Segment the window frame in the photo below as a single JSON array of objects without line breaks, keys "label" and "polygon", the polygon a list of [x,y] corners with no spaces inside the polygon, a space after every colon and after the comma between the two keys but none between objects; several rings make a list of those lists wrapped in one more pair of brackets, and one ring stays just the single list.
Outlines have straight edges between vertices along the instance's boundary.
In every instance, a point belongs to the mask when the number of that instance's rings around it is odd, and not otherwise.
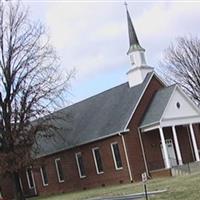
[{"label": "window frame", "polygon": [[[99,171],[99,170],[96,157],[95,153],[95,149],[96,151],[98,149],[100,153],[100,148],[98,147],[94,147],[93,149],[92,147],[92,152],[95,165],[96,169],[96,173],[99,175],[104,173],[104,170],[102,169],[102,171]],[[101,160],[102,166],[103,169],[103,164],[102,159]],[[100,156],[101,157],[101,153]]]},{"label": "window frame", "polygon": [[47,171],[45,166],[41,166],[40,169],[40,171],[42,179],[43,186],[48,186],[48,174],[47,177],[47,183],[45,183],[44,174],[43,167],[45,167],[46,173],[47,175]]},{"label": "window frame", "polygon": [[19,177],[19,181],[22,192],[24,192],[22,181],[21,177]]},{"label": "window frame", "polygon": [[[35,188],[35,184],[33,174],[32,168],[30,167],[26,169],[26,175],[29,189],[34,189]],[[32,181],[33,185],[32,187],[30,182],[28,170],[30,170]]]},{"label": "window frame", "polygon": [[[75,153],[76,162],[79,174],[80,179],[81,178],[85,178],[86,176],[87,175],[82,175],[81,173],[81,169],[80,164],[78,158],[79,155],[83,156],[82,155],[82,153],[80,152],[76,152],[78,153]],[[84,165],[82,166],[84,167]],[[84,168],[84,169],[85,169],[86,168]]]},{"label": "window frame", "polygon": [[117,165],[116,156],[114,150],[114,145],[116,145],[117,143],[120,155],[121,163],[122,163],[122,160],[120,151],[118,142],[114,142],[110,144],[111,146],[112,155],[115,167],[116,170],[122,170],[123,169],[123,163],[122,166],[122,167],[118,167]]},{"label": "window frame", "polygon": [[[60,158],[56,158],[55,160],[55,164],[57,175],[58,181],[59,183],[63,183],[65,181],[64,178],[64,174],[63,167],[62,169],[63,173],[63,180],[60,179],[60,175],[58,167],[58,162],[59,160],[61,164],[61,159]],[[61,166],[62,167],[62,164]]]}]

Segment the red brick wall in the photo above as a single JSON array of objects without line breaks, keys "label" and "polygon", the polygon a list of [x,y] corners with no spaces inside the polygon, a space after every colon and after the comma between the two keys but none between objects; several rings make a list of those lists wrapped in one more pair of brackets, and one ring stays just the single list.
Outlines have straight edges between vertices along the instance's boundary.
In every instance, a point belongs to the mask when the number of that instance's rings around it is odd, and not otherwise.
[{"label": "red brick wall", "polygon": [[[126,182],[130,182],[124,150],[120,136],[114,136],[114,137],[103,140],[72,149],[67,151],[61,152],[45,158],[45,163],[47,164],[47,168],[49,180],[49,185],[45,187],[42,184],[41,174],[39,170],[35,171],[34,174],[35,179],[38,193],[43,195],[53,193],[84,189],[119,183]],[[157,79],[153,78],[144,95],[136,111],[129,125],[130,133],[125,134],[125,140],[127,147],[128,155],[131,166],[131,169],[135,180],[139,180],[141,176],[141,173],[145,171],[143,158],[139,139],[137,129],[145,111],[154,94],[158,89],[162,87],[161,83]],[[115,170],[110,144],[117,141],[120,149],[123,166],[123,170]],[[93,159],[92,151],[90,150],[94,147],[99,147],[100,149],[104,170],[104,174],[97,175],[95,165]],[[81,152],[84,160],[86,173],[87,177],[82,179],[79,178],[75,157],[75,152]],[[54,160],[59,157],[61,158],[64,174],[65,172],[65,183],[58,183]]]},{"label": "red brick wall", "polygon": [[[143,142],[146,154],[147,161],[149,169],[150,170],[154,170],[164,168],[164,161],[163,161],[161,149],[160,144],[160,136],[158,128],[157,130],[147,132],[142,134]],[[183,163],[187,163],[195,161],[194,160],[192,152],[192,148],[190,144],[190,139],[188,134],[190,134],[187,129],[187,126],[177,126],[176,128],[177,136],[182,157]],[[167,128],[163,128],[165,139],[172,139],[175,148],[174,140],[173,139],[172,128],[170,127],[165,127]],[[175,149],[175,153],[176,155],[176,151]],[[177,154],[176,157],[177,159]]]},{"label": "red brick wall", "polygon": [[[86,189],[94,187],[99,187],[106,186],[112,184],[118,184],[124,182],[129,182],[129,176],[123,147],[122,143],[121,136],[115,136],[110,138],[79,147],[69,150],[61,152],[45,158],[43,158],[42,163],[45,163],[47,168],[48,177],[49,183],[45,188],[42,184],[42,180],[40,172],[38,168],[34,170],[34,176],[37,187],[38,195],[47,195],[57,193],[67,192],[69,191]],[[120,150],[123,166],[123,170],[115,170],[115,168],[111,150],[110,144],[114,142],[118,142]],[[97,175],[92,153],[92,148],[99,147],[103,164],[104,172],[103,174]],[[82,156],[83,156],[86,174],[87,178],[80,179],[76,163],[75,156],[76,152],[82,152]],[[55,165],[55,158],[60,158],[62,163],[63,171],[64,171],[65,179],[64,183],[59,183],[57,177]]]},{"label": "red brick wall", "polygon": [[[143,133],[142,136],[144,143],[144,147],[145,149],[148,167],[150,171],[152,170],[156,170],[160,169],[165,168],[164,162],[161,150],[161,143],[160,134],[158,129],[155,130]],[[170,127],[166,127],[162,129],[164,130],[163,131],[165,139],[172,139],[174,147],[175,149],[175,145],[173,139],[172,128]],[[176,157],[177,159],[177,154]],[[175,153],[176,155],[176,152]]]},{"label": "red brick wall", "polygon": [[139,138],[138,128],[144,115],[146,110],[147,110],[150,103],[154,95],[159,89],[163,87],[163,86],[160,81],[159,81],[154,77],[153,77],[148,86],[136,110],[128,126],[129,130],[130,128],[130,133],[125,135],[125,143],[126,141],[128,155],[131,167],[131,170],[133,174],[133,179],[136,180],[141,180],[141,174],[145,171],[144,158],[143,160],[142,150]]},{"label": "red brick wall", "polygon": [[197,142],[198,149],[200,150],[200,124],[198,123],[199,124],[194,124],[193,126],[196,138]]},{"label": "red brick wall", "polygon": [[13,199],[14,195],[13,197],[14,191],[14,186],[13,181],[11,177],[12,176],[4,176],[3,178],[2,176],[1,183],[1,193],[5,200],[8,200]]},{"label": "red brick wall", "polygon": [[160,169],[165,167],[164,165],[164,161],[163,161],[161,149],[160,144],[160,140],[159,129],[143,133],[142,134],[143,143],[145,150],[146,158],[148,167],[150,171],[153,170]]},{"label": "red brick wall", "polygon": [[[47,195],[56,193],[61,192],[59,193],[75,190],[86,189],[88,188],[121,183],[130,181],[123,147],[122,143],[121,136],[115,136],[110,138],[89,144],[66,151],[61,152],[42,159],[42,163],[46,163],[48,174],[49,184],[45,188],[42,184],[42,180],[39,168],[35,167],[34,172],[34,178],[36,183],[37,191],[39,195]],[[145,92],[144,95],[131,120],[128,127],[130,130],[130,132],[125,134],[125,141],[127,148],[128,155],[134,180],[138,180],[141,179],[141,175],[145,170],[144,162],[142,152],[138,131],[138,127],[156,91],[164,86],[155,78],[153,78],[150,83]],[[123,165],[123,169],[116,171],[115,168],[110,145],[111,143],[116,141],[118,142],[121,154]],[[93,159],[92,151],[90,150],[94,147],[99,147],[100,149],[104,170],[104,174],[97,175],[95,165]],[[79,178],[75,157],[75,152],[82,152],[87,177],[82,179]],[[63,170],[65,175],[65,179],[64,183],[59,183],[57,177],[55,165],[55,158],[60,158],[62,163]],[[22,181],[24,184],[25,180]]]},{"label": "red brick wall", "polygon": [[189,129],[188,131],[188,126],[177,126],[176,129],[179,145],[182,157],[183,163],[187,163],[195,161],[194,160],[194,158],[192,152],[193,151],[190,143],[191,140],[189,136],[190,134]]}]

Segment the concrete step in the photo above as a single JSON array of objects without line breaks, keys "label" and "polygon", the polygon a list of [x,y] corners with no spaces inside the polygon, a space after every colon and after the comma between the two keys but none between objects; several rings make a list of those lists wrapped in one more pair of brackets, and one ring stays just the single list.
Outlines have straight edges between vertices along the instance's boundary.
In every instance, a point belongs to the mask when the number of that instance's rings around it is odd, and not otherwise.
[{"label": "concrete step", "polygon": [[191,162],[193,163],[184,164],[179,166],[175,166],[171,168],[171,172],[172,176],[177,176],[188,175],[188,174],[200,171],[200,162]]}]

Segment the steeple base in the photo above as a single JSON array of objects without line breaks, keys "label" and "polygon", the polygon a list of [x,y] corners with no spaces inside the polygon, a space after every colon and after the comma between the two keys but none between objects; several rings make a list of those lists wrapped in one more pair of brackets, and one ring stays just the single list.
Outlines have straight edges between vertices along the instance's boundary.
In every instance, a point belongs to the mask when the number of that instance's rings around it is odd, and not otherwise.
[{"label": "steeple base", "polygon": [[128,77],[129,87],[132,87],[142,83],[143,82],[145,78],[148,73],[153,71],[153,68],[148,66],[139,66],[141,67],[137,67],[130,69],[127,73]]}]

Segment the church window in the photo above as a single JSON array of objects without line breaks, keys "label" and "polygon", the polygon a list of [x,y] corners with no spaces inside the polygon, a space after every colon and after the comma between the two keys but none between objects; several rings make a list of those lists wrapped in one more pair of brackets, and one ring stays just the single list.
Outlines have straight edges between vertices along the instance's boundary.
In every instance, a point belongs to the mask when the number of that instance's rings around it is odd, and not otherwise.
[{"label": "church window", "polygon": [[112,143],[111,146],[112,153],[115,166],[115,169],[118,170],[123,168],[122,163],[120,152],[118,143],[116,142],[114,143]]},{"label": "church window", "polygon": [[28,185],[30,189],[34,188],[33,174],[31,168],[29,168],[26,170],[27,182],[28,180]]},{"label": "church window", "polygon": [[60,183],[64,182],[64,173],[62,167],[61,161],[60,158],[56,158],[58,159],[55,159],[56,170],[58,178],[58,180]]},{"label": "church window", "polygon": [[47,186],[48,184],[48,178],[47,171],[45,166],[41,166],[40,170],[43,184],[43,186]]},{"label": "church window", "polygon": [[103,166],[101,157],[100,153],[100,149],[97,147],[92,149],[94,161],[95,163],[97,174],[102,174],[103,172]]},{"label": "church window", "polygon": [[179,110],[180,107],[180,103],[178,102],[177,101],[176,105]]},{"label": "church window", "polygon": [[84,165],[83,156],[82,158],[82,153],[80,152],[75,154],[76,160],[77,165],[80,178],[82,178],[86,177],[85,169]]}]

